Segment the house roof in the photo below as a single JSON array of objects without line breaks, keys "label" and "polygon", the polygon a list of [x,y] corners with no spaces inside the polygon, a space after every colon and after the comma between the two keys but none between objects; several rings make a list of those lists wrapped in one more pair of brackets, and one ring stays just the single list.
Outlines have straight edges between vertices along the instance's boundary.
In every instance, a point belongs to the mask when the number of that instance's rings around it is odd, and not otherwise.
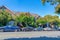
[{"label": "house roof", "polygon": [[11,14],[11,15],[15,17],[15,16],[14,12],[10,10],[5,6],[3,5],[4,6],[0,6],[0,10],[1,12],[3,8],[6,12],[7,12]]},{"label": "house roof", "polygon": [[8,9],[4,6],[0,6],[0,9]]},{"label": "house roof", "polygon": [[30,12],[18,12],[14,13],[14,12],[10,10],[6,7],[3,5],[4,6],[0,6],[0,10],[3,9],[7,12],[11,14],[13,17],[18,16],[22,13],[26,13],[24,14],[29,16],[30,15],[36,18],[41,17],[39,15],[31,13],[33,14],[28,13]]}]

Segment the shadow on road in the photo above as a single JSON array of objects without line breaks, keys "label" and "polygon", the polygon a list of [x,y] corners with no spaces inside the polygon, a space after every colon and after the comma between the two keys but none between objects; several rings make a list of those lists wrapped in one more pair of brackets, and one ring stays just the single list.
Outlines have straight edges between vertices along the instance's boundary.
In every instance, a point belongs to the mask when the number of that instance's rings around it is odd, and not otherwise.
[{"label": "shadow on road", "polygon": [[6,40],[60,40],[60,36],[58,37],[43,37],[31,38],[15,38],[3,39]]}]

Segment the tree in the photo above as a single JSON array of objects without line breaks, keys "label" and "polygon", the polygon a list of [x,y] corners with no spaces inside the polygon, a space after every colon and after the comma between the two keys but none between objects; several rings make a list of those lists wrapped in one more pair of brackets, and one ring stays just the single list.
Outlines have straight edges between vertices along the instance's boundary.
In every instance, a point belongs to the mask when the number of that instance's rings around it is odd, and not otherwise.
[{"label": "tree", "polygon": [[46,2],[52,4],[50,5],[55,5],[53,4],[57,5],[55,8],[55,12],[58,14],[60,14],[60,0],[42,0],[42,4],[45,4]]},{"label": "tree", "polygon": [[35,21],[33,20],[35,20],[33,16],[29,13],[20,13],[20,15],[16,17],[18,18],[16,19],[18,23],[19,22],[22,23],[24,27],[30,26],[33,27],[37,27]]},{"label": "tree", "polygon": [[40,17],[40,18],[36,20],[37,24],[39,24],[43,25],[49,23],[50,27],[52,25],[58,25],[56,26],[60,25],[60,21],[58,20],[60,20],[58,16],[54,15],[56,16],[47,15],[43,17]]},{"label": "tree", "polygon": [[43,18],[40,18],[36,20],[37,24],[46,24],[47,22],[48,21],[44,19],[46,18],[41,17]]},{"label": "tree", "polygon": [[11,14],[7,12],[2,10],[1,12],[0,10],[0,26],[5,26],[12,18]]},{"label": "tree", "polygon": [[49,3],[50,1],[51,5],[58,4],[56,3],[60,4],[60,0],[42,0],[42,3],[45,4],[45,2]]},{"label": "tree", "polygon": [[60,23],[60,21],[58,20],[60,20],[58,16],[54,15],[56,16],[47,15],[43,17],[47,19],[47,22],[51,23],[50,24],[51,27],[52,25],[55,26],[57,25],[57,27]]}]

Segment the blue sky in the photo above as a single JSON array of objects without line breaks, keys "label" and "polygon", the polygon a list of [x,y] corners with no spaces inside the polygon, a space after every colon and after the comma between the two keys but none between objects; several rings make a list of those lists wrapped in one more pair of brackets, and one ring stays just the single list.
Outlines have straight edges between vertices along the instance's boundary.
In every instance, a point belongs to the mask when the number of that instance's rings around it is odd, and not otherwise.
[{"label": "blue sky", "polygon": [[38,15],[43,16],[50,14],[51,15],[55,15],[54,12],[54,6],[53,6],[48,3],[47,2],[45,6],[42,5],[41,0],[0,0],[0,6],[4,5],[11,10],[14,11],[27,12],[38,14]]}]

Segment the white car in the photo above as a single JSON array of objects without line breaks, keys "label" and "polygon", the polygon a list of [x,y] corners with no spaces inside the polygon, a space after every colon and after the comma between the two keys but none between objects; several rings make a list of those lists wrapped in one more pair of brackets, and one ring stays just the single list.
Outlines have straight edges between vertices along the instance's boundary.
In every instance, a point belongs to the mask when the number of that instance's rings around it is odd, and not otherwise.
[{"label": "white car", "polygon": [[60,31],[60,27],[58,27],[59,32]]},{"label": "white car", "polygon": [[48,27],[42,29],[45,31],[51,31],[52,29]]},{"label": "white car", "polygon": [[39,28],[34,28],[34,31],[42,31],[43,29],[43,27],[37,27]]}]

